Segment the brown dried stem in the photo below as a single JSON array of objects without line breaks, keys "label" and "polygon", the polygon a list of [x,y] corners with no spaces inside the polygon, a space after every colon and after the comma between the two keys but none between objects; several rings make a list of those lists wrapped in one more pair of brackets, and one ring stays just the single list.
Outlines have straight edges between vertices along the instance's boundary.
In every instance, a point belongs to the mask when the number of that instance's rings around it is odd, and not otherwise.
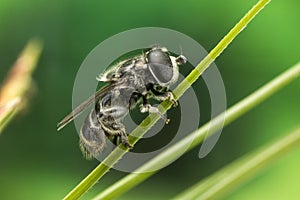
[{"label": "brown dried stem", "polygon": [[37,40],[30,40],[12,67],[3,83],[2,87],[0,89],[0,134],[4,128],[7,124],[13,117],[18,112],[24,108],[26,104],[27,95],[28,91],[32,88],[32,73],[36,67],[37,62],[41,52],[42,48],[41,42]]}]

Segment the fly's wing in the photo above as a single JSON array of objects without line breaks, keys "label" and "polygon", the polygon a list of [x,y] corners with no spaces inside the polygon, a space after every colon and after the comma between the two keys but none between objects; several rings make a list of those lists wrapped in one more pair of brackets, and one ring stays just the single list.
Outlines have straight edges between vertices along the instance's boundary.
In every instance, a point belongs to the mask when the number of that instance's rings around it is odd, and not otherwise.
[{"label": "fly's wing", "polygon": [[57,128],[58,132],[60,130],[75,118],[81,113],[89,106],[93,103],[95,102],[95,100],[99,98],[108,91],[112,89],[111,88],[115,87],[115,84],[110,84],[112,85],[108,85],[101,88],[93,95],[91,96],[85,101],[78,106],[69,114],[62,120],[57,124]]}]

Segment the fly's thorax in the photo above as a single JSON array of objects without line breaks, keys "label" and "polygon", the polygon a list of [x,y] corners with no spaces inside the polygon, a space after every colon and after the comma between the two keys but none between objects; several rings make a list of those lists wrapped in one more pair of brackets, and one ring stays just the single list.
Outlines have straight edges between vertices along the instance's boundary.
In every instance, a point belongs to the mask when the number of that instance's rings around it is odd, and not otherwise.
[{"label": "fly's thorax", "polygon": [[96,78],[98,81],[107,82],[115,81],[119,81],[122,76],[128,72],[132,71],[136,64],[138,60],[141,60],[142,56],[138,56],[136,57],[118,62],[118,63],[111,66],[102,73],[97,76]]}]

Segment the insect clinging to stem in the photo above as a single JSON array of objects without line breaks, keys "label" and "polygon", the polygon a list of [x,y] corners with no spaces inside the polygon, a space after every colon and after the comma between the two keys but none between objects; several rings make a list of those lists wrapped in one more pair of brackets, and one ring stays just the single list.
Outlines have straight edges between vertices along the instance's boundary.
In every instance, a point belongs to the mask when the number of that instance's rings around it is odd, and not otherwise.
[{"label": "insect clinging to stem", "polygon": [[161,114],[157,107],[152,106],[149,102],[149,98],[153,98],[159,101],[170,100],[175,107],[177,102],[169,88],[172,85],[178,80],[179,72],[178,66],[185,64],[187,60],[182,54],[176,57],[171,55],[169,51],[165,48],[156,46],[147,50],[141,54],[126,60],[122,61],[105,71],[97,77],[97,80],[108,84],[97,91],[97,92],[76,108],[60,122],[58,124],[58,130],[60,130],[77,116],[90,105],[96,101],[95,106],[86,118],[80,130],[80,147],[84,155],[88,159],[100,155],[108,140],[112,141],[116,146],[121,143],[127,147],[132,147],[128,141],[125,127],[121,121],[128,113],[132,109],[140,103],[140,112],[157,113],[167,124],[170,120]]}]

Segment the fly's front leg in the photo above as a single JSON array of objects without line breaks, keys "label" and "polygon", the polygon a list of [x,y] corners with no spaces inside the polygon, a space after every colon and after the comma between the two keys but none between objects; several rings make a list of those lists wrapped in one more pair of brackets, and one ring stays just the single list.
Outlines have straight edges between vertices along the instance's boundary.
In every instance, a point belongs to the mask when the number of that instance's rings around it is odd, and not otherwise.
[{"label": "fly's front leg", "polygon": [[174,94],[166,88],[161,89],[157,89],[154,85],[152,88],[151,86],[151,91],[153,94],[155,99],[156,99],[160,101],[170,100],[172,103],[173,107],[179,106],[178,105],[178,103],[174,96]]},{"label": "fly's front leg", "polygon": [[177,107],[178,106],[178,102],[175,98],[174,95],[171,91],[167,91],[169,92],[166,92],[166,94],[162,96],[166,96],[166,98],[164,100],[168,99],[169,100],[172,102],[173,107]]}]

